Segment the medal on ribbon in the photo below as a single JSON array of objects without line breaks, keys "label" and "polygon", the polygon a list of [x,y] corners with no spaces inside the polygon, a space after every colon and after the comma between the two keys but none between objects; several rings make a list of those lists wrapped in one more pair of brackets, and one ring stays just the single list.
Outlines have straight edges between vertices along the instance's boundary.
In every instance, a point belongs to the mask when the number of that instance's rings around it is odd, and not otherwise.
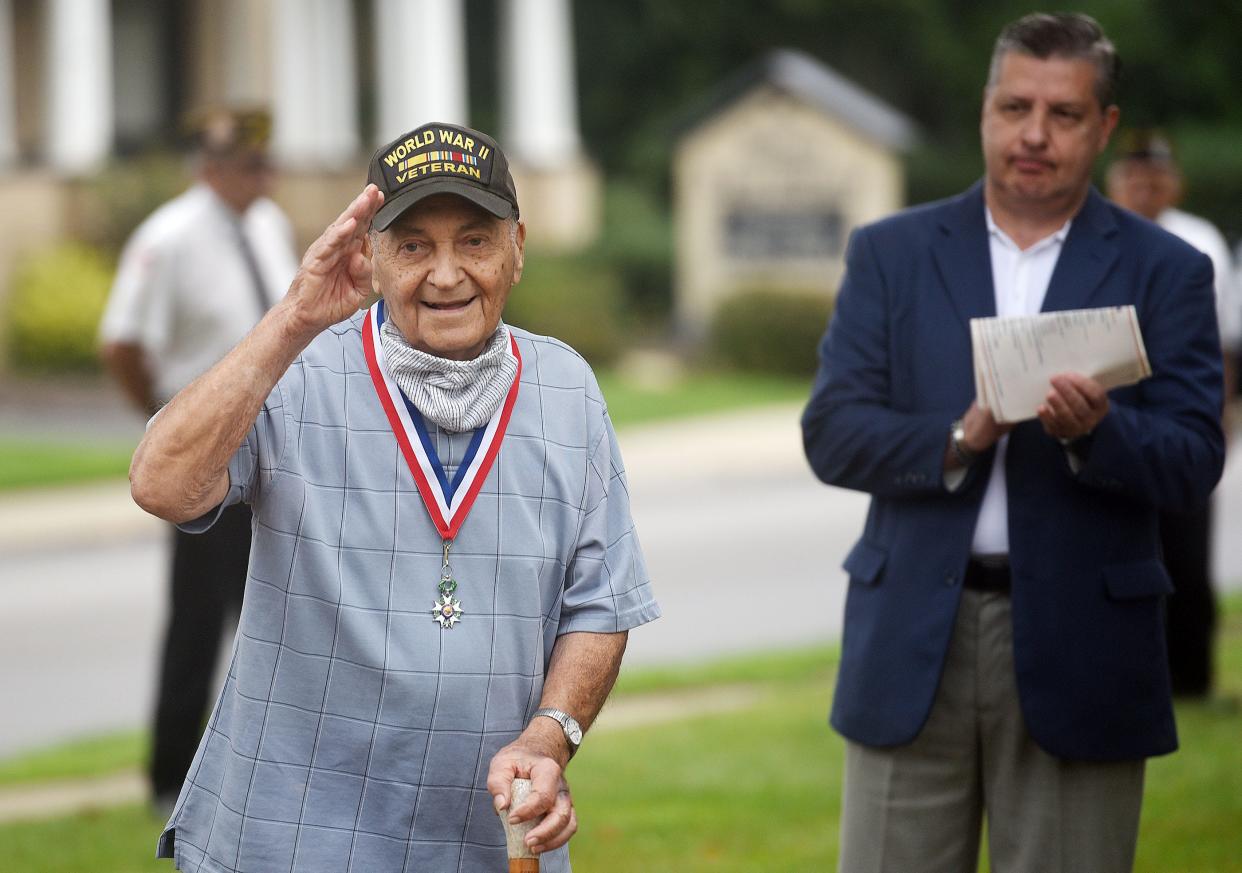
[{"label": "medal on ribbon", "polygon": [[453,595],[457,587],[457,583],[453,576],[449,561],[449,551],[453,540],[445,539],[443,543],[443,561],[440,581],[438,585],[438,589],[440,596],[433,606],[432,613],[433,617],[440,625],[442,629],[451,629],[464,613],[459,600]]},{"label": "medal on ribbon", "polygon": [[503,402],[487,423],[475,431],[453,479],[448,479],[420,414],[388,373],[380,340],[380,329],[385,317],[384,304],[381,299],[366,314],[362,331],[364,353],[373,384],[402,454],[407,463],[431,521],[441,536],[443,545],[441,573],[437,589],[439,595],[430,613],[443,629],[452,629],[465,613],[456,594],[458,586],[448,559],[452,543],[467,517],[494,462],[507,428],[518,394],[521,372],[521,360],[516,341],[510,335],[510,352],[518,363],[515,376]]}]

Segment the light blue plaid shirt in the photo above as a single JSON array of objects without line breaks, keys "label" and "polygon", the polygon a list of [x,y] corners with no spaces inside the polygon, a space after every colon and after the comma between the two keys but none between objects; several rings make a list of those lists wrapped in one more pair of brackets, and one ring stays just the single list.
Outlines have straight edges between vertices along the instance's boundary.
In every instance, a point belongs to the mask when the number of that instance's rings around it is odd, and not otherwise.
[{"label": "light blue plaid shirt", "polygon": [[[396,873],[503,870],[506,862],[503,834],[484,783],[492,756],[520,733],[537,706],[555,638],[570,631],[618,632],[659,617],[632,519],[624,469],[602,396],[587,364],[563,343],[513,328],[523,362],[519,395],[503,445],[451,552],[464,619],[444,631],[431,616],[442,559],[441,542],[385,417],[363,358],[361,313],[321,334],[280,380],[232,461],[226,506],[243,500],[254,506],[255,532],[243,610],[227,679],[158,850],[175,858],[178,870],[211,873]],[[450,434],[427,425],[450,475],[466,450],[471,434]],[[565,848],[542,857],[546,873],[569,870],[568,853]],[[216,518],[215,511],[186,529],[205,530]]]}]

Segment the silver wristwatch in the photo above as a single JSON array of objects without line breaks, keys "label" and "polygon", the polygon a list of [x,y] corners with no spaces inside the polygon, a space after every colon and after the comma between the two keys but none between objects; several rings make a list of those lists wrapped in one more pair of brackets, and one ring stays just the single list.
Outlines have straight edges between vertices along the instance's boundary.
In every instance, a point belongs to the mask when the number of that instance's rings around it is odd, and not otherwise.
[{"label": "silver wristwatch", "polygon": [[570,759],[576,753],[582,741],[583,732],[579,723],[574,717],[561,710],[553,708],[540,708],[534,713],[533,717],[545,716],[556,721],[561,725],[569,745]]},{"label": "silver wristwatch", "polygon": [[955,457],[963,467],[969,466],[978,458],[978,454],[965,445],[965,429],[963,419],[958,419],[951,423],[950,432],[950,446]]}]

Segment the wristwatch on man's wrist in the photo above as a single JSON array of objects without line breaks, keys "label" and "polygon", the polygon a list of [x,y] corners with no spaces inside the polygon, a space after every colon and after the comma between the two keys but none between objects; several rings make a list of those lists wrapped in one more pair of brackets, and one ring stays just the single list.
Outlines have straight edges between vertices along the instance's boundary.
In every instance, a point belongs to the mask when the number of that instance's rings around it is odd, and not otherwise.
[{"label": "wristwatch on man's wrist", "polygon": [[553,708],[540,708],[534,713],[533,717],[541,716],[550,718],[556,721],[561,725],[569,747],[569,755],[571,759],[577,751],[582,741],[583,732],[579,723],[574,717],[561,710]]},{"label": "wristwatch on man's wrist", "polygon": [[969,448],[965,443],[965,433],[964,420],[960,418],[952,422],[950,430],[950,443],[953,454],[962,466],[969,466],[978,458],[978,454]]}]

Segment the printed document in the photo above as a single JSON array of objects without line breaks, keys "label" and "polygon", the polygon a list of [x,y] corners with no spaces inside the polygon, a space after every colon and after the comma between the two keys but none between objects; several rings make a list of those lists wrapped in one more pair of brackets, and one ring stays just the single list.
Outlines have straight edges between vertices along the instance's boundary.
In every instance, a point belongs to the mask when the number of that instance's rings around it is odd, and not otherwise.
[{"label": "printed document", "polygon": [[991,411],[999,423],[1012,423],[1036,417],[1036,408],[1045,402],[1052,376],[1072,371],[1096,379],[1107,389],[1132,384],[1152,375],[1134,306],[1124,306],[1050,312],[1029,316],[977,318],[970,321],[977,402]]}]

